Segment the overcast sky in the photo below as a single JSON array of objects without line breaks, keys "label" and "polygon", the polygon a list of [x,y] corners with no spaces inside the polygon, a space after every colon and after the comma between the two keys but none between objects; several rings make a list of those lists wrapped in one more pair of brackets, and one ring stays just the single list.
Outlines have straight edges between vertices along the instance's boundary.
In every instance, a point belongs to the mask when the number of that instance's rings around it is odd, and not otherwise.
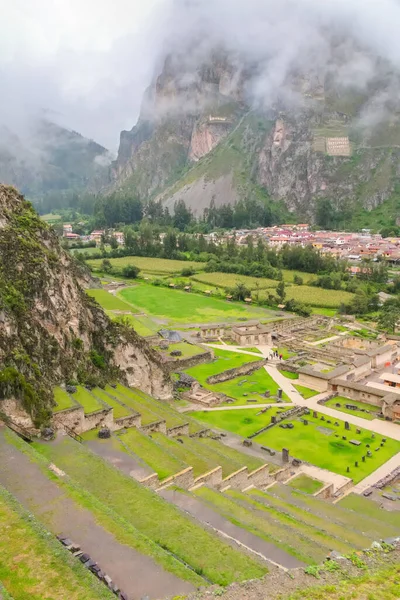
[{"label": "overcast sky", "polygon": [[[182,51],[183,56],[192,56],[194,49],[201,61],[209,49],[222,44],[228,49],[259,63],[259,77],[252,92],[267,104],[285,83],[286,74],[294,67],[303,70],[329,63],[330,45],[328,32],[336,35],[336,39],[355,40],[357,46],[370,49],[371,56],[380,55],[387,59],[397,70],[400,66],[400,0],[0,0],[0,121],[14,129],[23,128],[25,118],[34,112],[45,111],[56,121],[100,142],[113,151],[117,149],[120,130],[131,129],[137,118],[144,90],[154,75],[155,61],[166,47]],[[374,68],[369,55],[352,56],[350,63],[340,65],[342,81],[364,85]]]},{"label": "overcast sky", "polygon": [[0,0],[0,121],[14,128],[20,127],[26,115],[36,111],[47,110],[54,119],[115,150],[118,144],[120,130],[133,127],[137,117],[144,89],[151,78],[162,35],[159,24],[163,21],[163,14],[170,0],[11,0]]}]

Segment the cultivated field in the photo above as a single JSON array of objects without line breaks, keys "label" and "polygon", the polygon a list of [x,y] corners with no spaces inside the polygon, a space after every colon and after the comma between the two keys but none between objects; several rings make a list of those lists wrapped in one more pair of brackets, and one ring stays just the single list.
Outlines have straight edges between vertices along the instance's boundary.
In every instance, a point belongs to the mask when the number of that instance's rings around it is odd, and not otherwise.
[{"label": "cultivated field", "polygon": [[345,291],[337,290],[330,290],[306,285],[300,286],[294,285],[286,288],[286,298],[300,301],[311,306],[317,306],[331,308],[335,308],[339,307],[341,303],[348,304],[354,298],[354,294]]},{"label": "cultivated field", "polygon": [[[147,257],[129,256],[131,257],[111,258],[110,261],[113,267],[118,270],[122,270],[123,267],[131,265],[137,266],[142,271],[146,273],[152,273],[168,275],[174,273],[179,274],[182,270],[182,269],[191,267],[199,271],[204,269],[205,263],[190,261],[181,261]],[[101,264],[103,259],[93,259],[88,261],[87,260],[89,266],[95,269],[101,269]]]},{"label": "cultivated field", "polygon": [[107,310],[128,311],[132,311],[132,306],[128,304],[119,298],[110,293],[106,290],[100,289],[90,289],[86,291],[88,295],[93,298],[101,305],[103,309]]},{"label": "cultivated field", "polygon": [[251,277],[242,275],[214,272],[212,273],[202,273],[190,278],[195,282],[199,282],[211,286],[222,288],[233,288],[238,283],[242,283],[251,290],[274,288],[278,285],[278,281],[271,279]]}]

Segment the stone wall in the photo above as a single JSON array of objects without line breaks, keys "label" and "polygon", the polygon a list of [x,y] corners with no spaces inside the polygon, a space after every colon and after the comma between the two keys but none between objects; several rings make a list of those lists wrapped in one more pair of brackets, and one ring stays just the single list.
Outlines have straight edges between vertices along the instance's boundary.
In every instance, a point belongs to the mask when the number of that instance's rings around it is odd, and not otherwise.
[{"label": "stone wall", "polygon": [[191,357],[171,360],[167,360],[165,363],[165,366],[170,373],[173,372],[182,371],[198,365],[212,361],[214,357],[213,351],[207,351],[200,354]]},{"label": "stone wall", "polygon": [[345,484],[337,488],[336,492],[334,493],[334,497],[336,498],[340,497],[344,494],[354,486],[354,483],[352,479],[349,479]]},{"label": "stone wall", "polygon": [[52,424],[55,429],[62,429],[66,427],[74,431],[80,432],[85,431],[84,424],[85,419],[84,410],[81,406],[76,406],[53,414]]},{"label": "stone wall", "polygon": [[162,487],[174,484],[184,489],[192,488],[194,484],[193,467],[190,466],[180,472],[177,473],[164,480],[161,485]]},{"label": "stone wall", "polygon": [[80,432],[76,427],[75,430],[76,433],[83,433],[87,431],[101,427],[107,427],[113,429],[114,425],[113,408],[103,409],[87,415],[85,415],[83,427]]},{"label": "stone wall", "polygon": [[141,427],[141,416],[139,413],[135,413],[135,414],[115,419],[114,425],[112,429],[115,431],[119,429],[126,428],[134,427],[139,428]]},{"label": "stone wall", "polygon": [[244,467],[239,470],[229,475],[223,479],[222,484],[222,488],[229,486],[233,488],[239,489],[243,489],[248,486],[248,467]]},{"label": "stone wall", "polygon": [[266,485],[271,482],[272,482],[273,478],[270,473],[270,467],[267,463],[254,471],[248,474],[248,484],[256,486]]},{"label": "stone wall", "polygon": [[318,377],[317,372],[315,376],[303,373],[299,373],[299,378],[297,384],[316,390],[320,392],[324,392],[328,390],[328,380]]},{"label": "stone wall", "polygon": [[139,481],[144,486],[154,490],[158,489],[160,486],[160,482],[157,473],[154,473]]},{"label": "stone wall", "polygon": [[249,436],[248,435],[248,439],[252,439],[267,430],[275,426],[279,423],[288,418],[295,416],[299,416],[306,413],[309,409],[306,407],[293,406],[294,407],[285,412],[280,414],[281,415],[276,415],[276,419],[275,423],[270,423],[254,433]]},{"label": "stone wall", "polygon": [[289,475],[293,470],[294,469],[293,465],[288,465],[288,466],[281,469],[275,472],[272,476],[276,482],[283,482],[287,480]]},{"label": "stone wall", "polygon": [[[385,392],[382,390],[374,390],[374,388],[368,386],[368,391],[364,391],[356,389],[356,386],[352,387],[351,382],[344,384],[338,384],[336,387],[337,394],[353,400],[361,401],[365,403],[370,404],[377,407],[382,407],[382,403]],[[387,392],[390,393],[390,387]]]},{"label": "stone wall", "polygon": [[207,485],[214,488],[219,488],[222,483],[222,467],[218,466],[212,470],[198,477],[194,481],[194,485]]},{"label": "stone wall", "polygon": [[240,376],[249,375],[266,365],[267,361],[264,359],[256,361],[250,363],[246,363],[240,367],[228,370],[213,376],[207,377],[207,384],[215,384],[224,382],[235,378]]},{"label": "stone wall", "polygon": [[140,428],[142,432],[146,433],[153,432],[157,432],[162,433],[166,435],[167,433],[166,420],[162,420],[143,426],[142,424],[141,428]]},{"label": "stone wall", "polygon": [[183,435],[189,436],[189,423],[184,423],[183,425],[179,425],[168,429],[167,432],[168,437],[172,437],[170,438],[177,437]]},{"label": "stone wall", "polygon": [[314,493],[313,496],[318,498],[321,499],[328,499],[332,497],[334,493],[334,484],[332,483],[330,484],[328,483],[320,490]]}]

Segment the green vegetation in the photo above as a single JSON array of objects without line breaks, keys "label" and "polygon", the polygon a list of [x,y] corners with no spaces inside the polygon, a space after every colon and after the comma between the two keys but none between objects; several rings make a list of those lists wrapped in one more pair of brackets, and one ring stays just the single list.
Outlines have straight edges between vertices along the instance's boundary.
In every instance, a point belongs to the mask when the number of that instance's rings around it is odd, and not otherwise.
[{"label": "green vegetation", "polygon": [[132,311],[132,306],[124,302],[119,298],[105,290],[101,289],[87,289],[87,294],[98,302],[103,309],[108,310],[128,311]]},{"label": "green vegetation", "polygon": [[132,411],[120,402],[112,395],[107,393],[100,388],[94,388],[91,392],[94,396],[109,406],[113,408],[114,419],[119,419],[131,415]]},{"label": "green vegetation", "polygon": [[311,306],[329,308],[337,308],[342,304],[348,304],[354,299],[354,294],[341,290],[331,290],[310,286],[303,285],[301,286],[292,286],[286,288],[286,296],[288,300],[295,300]]},{"label": "green vegetation", "polygon": [[272,279],[252,277],[248,276],[228,273],[210,272],[212,273],[202,273],[190,278],[195,282],[205,283],[211,287],[214,286],[220,288],[229,289],[234,287],[238,283],[243,283],[249,290],[253,291],[259,289],[275,288],[277,286],[278,282]]},{"label": "green vegetation", "polygon": [[303,396],[303,398],[307,399],[317,395],[321,392],[314,390],[313,390],[307,387],[296,384],[294,384],[294,386],[299,393]]},{"label": "green vegetation", "polygon": [[[136,266],[142,271],[151,274],[161,275],[178,274],[185,268],[192,268],[198,271],[204,270],[204,263],[202,263],[191,261],[169,260],[165,259],[135,256],[130,257],[114,258],[110,258],[112,268],[121,273],[124,267],[132,265]],[[102,259],[92,259],[88,261],[88,265],[93,268],[99,270],[101,267]]]},{"label": "green vegetation", "polygon": [[252,559],[236,550],[186,517],[183,513],[129,477],[124,475],[100,458],[92,453],[85,447],[66,438],[56,445],[47,445],[37,444],[36,447],[50,460],[62,469],[87,491],[157,544],[173,553],[178,559],[187,563],[198,573],[215,583],[226,585],[234,581],[259,577],[267,570]]},{"label": "green vegetation", "polygon": [[[283,429],[278,426],[272,428],[256,437],[255,442],[279,450],[289,446],[292,456],[309,462],[317,466],[351,478],[357,483],[379,467],[400,451],[400,442],[388,438],[381,448],[382,436],[375,434],[365,430],[361,430],[361,434],[356,434],[356,427],[352,426],[349,432],[345,430],[343,421],[337,421],[339,425],[335,426],[325,417],[324,421],[309,414],[306,418],[309,425],[304,425],[300,419],[291,419],[284,422],[295,425],[291,430]],[[367,456],[368,444],[373,455],[362,462],[362,456]],[[361,446],[354,446],[349,442],[353,439],[361,442]],[[354,466],[357,460],[358,466]],[[351,469],[347,473],[347,467]],[[343,440],[344,435],[347,439]]]},{"label": "green vegetation", "polygon": [[[229,380],[225,382],[211,385],[207,384],[204,386],[214,391],[226,394],[229,397],[235,399],[235,403],[229,403],[229,406],[250,403],[250,401],[262,403],[266,404],[275,402],[275,396],[277,396],[279,386],[265,369],[262,368],[249,375],[242,376]],[[285,402],[291,402],[286,394],[282,392],[282,400]],[[264,397],[267,390],[271,393],[271,398]]]},{"label": "green vegetation", "polygon": [[290,481],[288,484],[290,487],[308,494],[313,494],[319,491],[324,485],[323,483],[304,474],[300,474]]},{"label": "green vegetation", "polygon": [[201,364],[186,370],[185,372],[198,380],[201,385],[207,386],[206,379],[211,376],[215,375],[234,368],[237,368],[247,363],[255,362],[260,359],[258,357],[239,353],[233,351],[216,348],[213,350],[215,357],[214,361],[210,363]]},{"label": "green vegetation", "polygon": [[[354,415],[368,420],[372,420],[377,417],[377,414],[380,413],[380,408],[376,406],[346,398],[344,397],[338,396],[331,399],[326,402],[325,405],[338,411],[341,412]],[[369,411],[368,413],[358,410],[347,409],[345,404],[359,407],[357,409],[363,409]],[[335,405],[340,404],[340,408]]]},{"label": "green vegetation", "polygon": [[155,347],[155,349],[170,356],[171,352],[178,351],[182,352],[182,357],[171,357],[174,358],[189,358],[205,352],[204,348],[188,343],[184,342],[177,342],[179,343],[170,344],[168,350],[163,350],[158,346]]},{"label": "green vegetation", "polygon": [[0,550],[1,554],[0,569],[0,578],[10,595],[16,600],[20,599],[43,600],[63,600],[67,597],[73,600],[91,600],[110,599],[114,596],[103,584],[99,582],[50,534],[41,527],[36,520],[21,507],[4,489],[0,487]]},{"label": "green vegetation", "polygon": [[118,295],[131,305],[131,311],[134,307],[153,316],[179,323],[191,324],[227,321],[236,321],[241,318],[245,317],[249,319],[265,319],[271,316],[269,312],[261,308],[247,307],[242,304],[230,302],[218,299],[166,288],[143,284],[135,287],[122,290]]},{"label": "green vegetation", "polygon": [[371,501],[360,495],[351,493],[338,502],[340,507],[350,509],[356,513],[379,521],[383,521],[397,531],[400,527],[400,513],[396,511],[390,511],[383,510],[378,503]]},{"label": "green vegetation", "polygon": [[212,428],[230,431],[243,437],[247,437],[256,431],[268,425],[271,421],[271,417],[283,412],[284,408],[272,407],[265,412],[261,413],[261,409],[241,409],[229,411],[222,410],[204,411],[198,411],[191,413],[191,416],[203,422]]},{"label": "green vegetation", "polygon": [[73,398],[63,389],[57,386],[54,390],[54,399],[56,403],[56,406],[53,410],[53,412],[57,412],[71,408],[75,405]]},{"label": "green vegetation", "polygon": [[[115,313],[111,311],[106,311],[109,317],[113,320],[123,324],[134,329],[139,336],[146,337],[150,337],[155,335],[160,327],[156,324],[152,322],[150,318],[144,317],[137,317],[130,314],[123,314]],[[128,308],[132,310],[132,306]]]},{"label": "green vegetation", "polygon": [[280,370],[280,373],[289,379],[296,380],[299,378],[299,374],[297,373],[292,372],[284,370]]},{"label": "green vegetation", "polygon": [[81,386],[77,386],[77,391],[73,395],[74,400],[83,407],[85,414],[89,414],[103,409],[104,405],[88,390]]}]

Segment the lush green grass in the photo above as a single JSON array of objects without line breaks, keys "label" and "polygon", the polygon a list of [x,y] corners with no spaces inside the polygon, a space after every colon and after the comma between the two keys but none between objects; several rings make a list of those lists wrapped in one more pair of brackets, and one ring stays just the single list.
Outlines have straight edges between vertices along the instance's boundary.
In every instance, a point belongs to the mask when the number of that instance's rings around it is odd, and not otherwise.
[{"label": "lush green grass", "polygon": [[248,307],[242,303],[230,302],[193,293],[189,294],[183,291],[149,285],[143,284],[121,290],[118,295],[131,305],[131,311],[135,307],[140,311],[159,318],[171,320],[172,322],[188,324],[235,321],[241,318],[252,319],[268,319],[274,314],[262,308]]},{"label": "lush green grass", "polygon": [[299,301],[311,306],[314,306],[328,308],[338,308],[342,303],[349,304],[355,295],[345,291],[337,290],[327,290],[322,288],[304,285],[300,286],[294,285],[286,288],[286,295],[287,299],[291,299]]},{"label": "lush green grass", "polygon": [[107,393],[100,388],[96,388],[92,390],[92,394],[113,408],[113,414],[115,419],[117,419],[128,416],[133,412],[115,399],[116,398]]},{"label": "lush green grass", "polygon": [[295,520],[289,520],[285,523],[280,523],[276,518],[272,518],[267,512],[262,513],[262,507],[257,514],[252,506],[248,508],[235,501],[234,496],[237,494],[224,495],[218,492],[205,487],[201,487],[193,493],[197,496],[212,506],[227,519],[253,534],[281,548],[290,554],[307,563],[318,562],[323,559],[327,549],[325,549],[303,535],[299,535],[295,528]]},{"label": "lush green grass", "polygon": [[114,397],[119,401],[123,403],[132,410],[141,414],[142,420],[142,425],[147,425],[159,421],[164,418],[150,408],[147,403],[143,403],[139,395],[133,390],[128,392],[122,385],[119,389],[115,389],[110,386],[106,386],[105,390],[110,395]]},{"label": "lush green grass", "polygon": [[56,403],[56,407],[54,407],[53,412],[57,412],[71,408],[75,405],[73,400],[71,396],[63,389],[59,387],[54,387],[54,399]]},{"label": "lush green grass", "polygon": [[307,284],[317,279],[319,275],[312,273],[308,273],[295,270],[282,269],[283,278],[286,284],[287,283],[293,283],[294,277],[294,276],[298,275],[297,276],[302,278],[304,284]]},{"label": "lush green grass", "polygon": [[236,581],[260,577],[267,570],[256,561],[235,549],[198,525],[173,506],[129,477],[123,474],[86,448],[69,439],[65,438],[56,445],[39,445],[39,449],[50,460],[56,464],[99,500],[145,535],[189,565],[198,573],[204,574],[210,581],[223,585]]},{"label": "lush green grass", "polygon": [[153,434],[147,435],[134,428],[129,428],[127,432],[120,436],[123,443],[134,453],[138,456],[152,469],[156,472],[161,480],[179,472],[189,466],[185,460],[181,460],[168,451],[159,441],[157,435]]},{"label": "lush green grass", "polygon": [[[108,316],[113,320],[119,321],[133,328],[140,336],[145,337],[149,337],[155,335],[160,327],[155,324],[149,319],[145,317],[136,317],[130,314],[125,314],[121,315],[112,311],[107,311]],[[127,308],[132,309],[132,306]]]},{"label": "lush green grass", "polygon": [[226,289],[235,287],[237,283],[243,283],[249,289],[253,291],[269,288],[276,288],[278,284],[278,281],[272,279],[251,277],[242,275],[225,273],[214,272],[212,273],[202,273],[191,278],[195,282],[199,282],[207,285],[211,287],[225,288]]},{"label": "lush green grass", "polygon": [[201,364],[186,370],[187,373],[199,381],[200,384],[206,386],[206,379],[211,376],[221,373],[228,370],[242,366],[242,365],[260,360],[258,357],[216,348],[213,351],[215,356],[215,360],[209,363]]},{"label": "lush green grass", "polygon": [[271,422],[271,417],[277,415],[278,411],[283,410],[276,407],[271,407],[264,413],[257,416],[261,409],[226,410],[202,411],[198,411],[191,413],[193,417],[203,422],[212,428],[217,428],[222,430],[226,430],[239,435],[243,437],[247,437],[256,431],[267,425]]},{"label": "lush green grass", "polygon": [[299,374],[297,373],[289,372],[291,371],[280,370],[280,373],[289,379],[296,380],[299,378]]},{"label": "lush green grass", "polygon": [[333,309],[320,307],[312,307],[312,312],[313,314],[317,314],[329,317],[334,317],[337,313],[337,309]]},{"label": "lush green grass", "polygon": [[[400,451],[400,442],[390,439],[380,448],[380,444],[383,436],[375,434],[374,440],[370,431],[361,430],[361,434],[356,434],[356,427],[351,424],[349,432],[345,430],[343,421],[336,420],[340,426],[334,427],[332,418],[332,424],[327,423],[328,417],[323,421],[309,414],[306,418],[309,425],[304,425],[300,419],[292,419],[284,422],[293,423],[294,428],[290,430],[277,426],[272,428],[256,437],[255,441],[279,451],[283,448],[289,448],[291,455],[299,459],[307,461],[317,466],[351,478],[357,483],[379,467]],[[362,462],[362,456],[367,454],[369,443],[372,456],[366,458],[366,462]],[[352,439],[360,441],[361,446],[355,446],[350,443]],[[348,440],[342,440],[342,436],[346,436]],[[355,467],[355,461],[358,461],[358,467]],[[351,468],[347,474],[347,466]]]},{"label": "lush green grass", "polygon": [[323,487],[323,483],[304,474],[300,474],[289,482],[288,485],[293,488],[308,494],[313,494],[319,491]]},{"label": "lush green grass", "polygon": [[[325,405],[340,412],[350,414],[369,420],[373,420],[380,411],[380,408],[369,404],[338,396],[327,401]],[[375,412],[375,414],[366,413],[360,410],[352,410],[345,407],[346,404],[356,406],[360,409],[365,409],[372,412]],[[336,407],[337,403],[341,404],[340,408]]]},{"label": "lush green grass", "polygon": [[25,511],[4,489],[0,487],[0,578],[10,595],[16,600],[63,600],[67,598],[74,600],[83,600],[110,599],[114,596],[84,568],[82,564],[67,551],[61,545],[51,534],[44,530],[32,516]]},{"label": "lush green grass", "polygon": [[179,343],[170,344],[168,350],[161,350],[159,346],[156,347],[157,350],[167,355],[174,351],[178,351],[182,352],[182,357],[171,357],[174,358],[189,358],[205,352],[204,348],[191,344],[184,342],[177,342]]},{"label": "lush green grass", "polygon": [[119,298],[110,293],[106,290],[102,289],[87,289],[87,294],[96,300],[104,310],[109,310],[132,311],[132,306],[124,302]]},{"label": "lush green grass", "polygon": [[88,414],[104,409],[104,407],[100,401],[92,394],[88,390],[81,386],[77,386],[77,391],[73,394],[73,398],[83,407],[85,413]]},{"label": "lush green grass", "polygon": [[[137,266],[140,270],[150,274],[153,273],[169,275],[167,274],[179,273],[186,268],[193,268],[198,271],[204,271],[205,263],[190,261],[184,261],[145,257],[132,256],[132,257],[111,258],[110,260],[112,267],[118,270],[122,270],[123,267],[131,265]],[[101,264],[103,259],[93,259],[88,261],[89,266],[95,269],[101,269]]]},{"label": "lush green grass", "polygon": [[307,387],[295,384],[294,385],[294,386],[299,393],[306,399],[310,398],[319,394],[320,392],[311,389]]},{"label": "lush green grass", "polygon": [[[216,392],[224,393],[229,397],[235,399],[234,403],[228,405],[235,405],[246,404],[250,400],[257,402],[266,404],[275,402],[275,397],[279,388],[279,386],[263,367],[250,375],[241,376],[222,383],[211,385],[207,384],[206,387]],[[284,392],[282,398],[284,402],[291,402]],[[268,389],[271,394],[271,398],[266,398],[264,395]]]}]

